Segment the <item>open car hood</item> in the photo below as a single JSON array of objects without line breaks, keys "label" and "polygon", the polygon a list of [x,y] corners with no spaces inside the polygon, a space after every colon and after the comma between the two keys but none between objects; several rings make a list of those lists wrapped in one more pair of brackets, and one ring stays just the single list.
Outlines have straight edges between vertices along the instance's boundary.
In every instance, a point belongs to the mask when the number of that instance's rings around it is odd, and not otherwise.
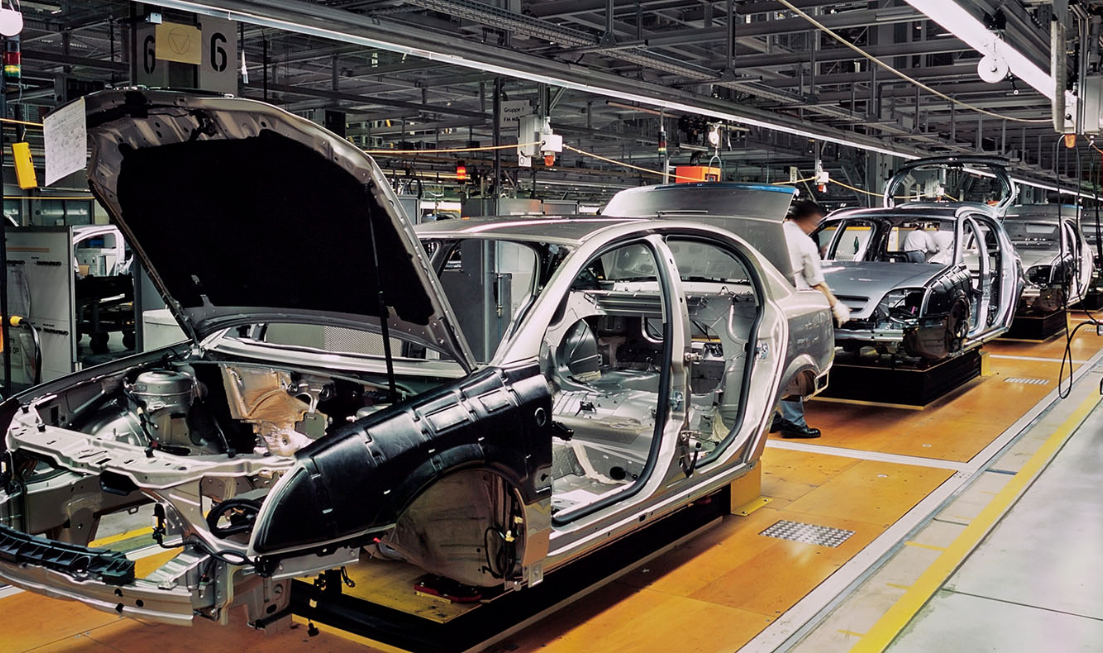
[{"label": "open car hood", "polygon": [[91,154],[87,170],[91,189],[118,225],[187,333],[197,340],[231,326],[280,322],[330,325],[380,332],[384,314],[392,335],[437,350],[470,370],[472,359],[436,277],[386,178],[371,158],[345,140],[311,122],[264,103],[243,99],[146,90],[113,90],[85,97]]}]

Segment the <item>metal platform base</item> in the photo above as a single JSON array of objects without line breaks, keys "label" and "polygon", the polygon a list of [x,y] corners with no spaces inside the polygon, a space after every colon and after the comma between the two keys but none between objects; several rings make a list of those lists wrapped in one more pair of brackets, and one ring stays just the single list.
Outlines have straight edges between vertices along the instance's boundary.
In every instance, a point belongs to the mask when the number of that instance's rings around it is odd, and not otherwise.
[{"label": "metal platform base", "polygon": [[1085,295],[1083,300],[1076,305],[1077,308],[1091,311],[1095,311],[1103,308],[1103,292],[1090,292]]},{"label": "metal platform base", "polygon": [[1045,341],[1064,330],[1067,323],[1067,314],[1063,310],[1044,315],[1016,315],[1010,329],[1003,337],[1005,339],[1035,341]]},{"label": "metal platform base", "polygon": [[340,583],[332,583],[326,591],[304,581],[293,581],[291,603],[293,614],[355,634],[391,647],[414,653],[455,653],[482,650],[600,588],[717,524],[730,508],[729,488],[711,496],[709,503],[696,504],[548,575],[541,585],[502,595],[495,600],[443,622],[429,619],[342,593]]},{"label": "metal platform base", "polygon": [[875,359],[868,361],[855,358],[853,364],[842,358],[837,358],[832,368],[829,386],[817,399],[872,404],[917,409],[924,407],[981,375],[981,358],[979,350],[973,350],[960,356],[946,360],[925,369],[895,365]]}]

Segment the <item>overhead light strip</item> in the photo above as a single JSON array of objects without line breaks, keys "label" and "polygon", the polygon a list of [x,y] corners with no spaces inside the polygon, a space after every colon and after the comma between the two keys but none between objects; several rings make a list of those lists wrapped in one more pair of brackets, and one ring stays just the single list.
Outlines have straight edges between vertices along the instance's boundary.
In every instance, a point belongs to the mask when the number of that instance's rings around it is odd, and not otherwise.
[{"label": "overhead light strip", "polygon": [[[660,99],[638,94],[584,84],[564,78],[530,72],[496,64],[473,61],[460,56],[411,47],[330,29],[270,17],[235,9],[229,9],[187,0],[150,0],[147,4],[165,7],[277,29],[418,57],[457,66],[561,87],[602,96],[753,126],[897,157],[907,160],[914,160],[922,157],[870,144],[827,135],[707,108],[695,106],[681,102]],[[1013,177],[1017,183],[1079,196],[1095,198],[1096,196]],[[907,0],[923,12],[925,0]]]}]

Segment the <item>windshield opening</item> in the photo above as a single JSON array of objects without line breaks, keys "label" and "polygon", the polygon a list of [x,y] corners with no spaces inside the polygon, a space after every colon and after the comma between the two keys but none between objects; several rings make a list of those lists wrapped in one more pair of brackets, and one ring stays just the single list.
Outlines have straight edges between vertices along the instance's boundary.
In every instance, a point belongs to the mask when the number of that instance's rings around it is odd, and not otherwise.
[{"label": "windshield opening", "polygon": [[1060,246],[1060,230],[1058,223],[1018,221],[1007,220],[1004,224],[1008,236],[1017,247],[1028,247],[1055,248]]},{"label": "windshield opening", "polygon": [[947,265],[953,262],[956,222],[951,219],[918,217],[891,221],[856,219],[833,221],[826,223],[813,233],[813,238],[820,246],[823,259],[833,261],[875,261],[899,263],[929,263]]},{"label": "windshield opening", "polygon": [[484,363],[489,361],[527,313],[553,270],[566,255],[567,249],[561,246],[483,238],[427,240],[423,242],[449,302],[476,361]]}]

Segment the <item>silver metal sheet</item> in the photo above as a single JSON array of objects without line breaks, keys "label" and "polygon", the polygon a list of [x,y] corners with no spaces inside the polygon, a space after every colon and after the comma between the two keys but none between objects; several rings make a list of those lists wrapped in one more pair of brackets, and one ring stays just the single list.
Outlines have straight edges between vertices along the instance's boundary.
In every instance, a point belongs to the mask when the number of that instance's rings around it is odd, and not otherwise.
[{"label": "silver metal sheet", "polygon": [[837,547],[853,535],[854,531],[844,530],[829,527],[786,520],[781,520],[761,532],[763,536],[806,543],[833,548]]},{"label": "silver metal sheet", "polygon": [[1034,385],[1047,385],[1051,382],[1049,379],[1022,377],[1009,377],[1004,379],[1004,383],[1012,383]]}]

